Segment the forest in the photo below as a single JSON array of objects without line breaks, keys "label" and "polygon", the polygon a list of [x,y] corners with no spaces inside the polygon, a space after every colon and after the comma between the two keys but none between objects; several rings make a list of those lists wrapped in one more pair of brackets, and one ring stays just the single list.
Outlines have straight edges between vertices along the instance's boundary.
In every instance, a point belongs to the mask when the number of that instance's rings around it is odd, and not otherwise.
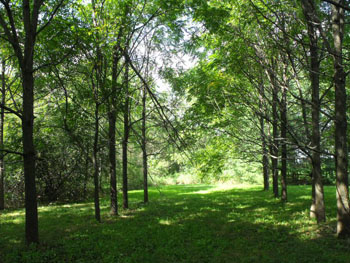
[{"label": "forest", "polygon": [[350,3],[344,0],[9,0],[0,1],[0,262],[349,262],[350,234],[349,167],[348,135],[350,51]]}]

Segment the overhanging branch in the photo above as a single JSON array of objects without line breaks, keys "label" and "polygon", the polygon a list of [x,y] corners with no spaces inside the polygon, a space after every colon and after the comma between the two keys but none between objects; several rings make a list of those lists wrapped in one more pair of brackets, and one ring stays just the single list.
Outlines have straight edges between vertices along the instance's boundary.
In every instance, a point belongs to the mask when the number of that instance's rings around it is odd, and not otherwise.
[{"label": "overhanging branch", "polygon": [[332,0],[323,0],[323,1],[331,4],[340,8],[343,8],[345,10],[350,11],[350,7],[343,5]]}]

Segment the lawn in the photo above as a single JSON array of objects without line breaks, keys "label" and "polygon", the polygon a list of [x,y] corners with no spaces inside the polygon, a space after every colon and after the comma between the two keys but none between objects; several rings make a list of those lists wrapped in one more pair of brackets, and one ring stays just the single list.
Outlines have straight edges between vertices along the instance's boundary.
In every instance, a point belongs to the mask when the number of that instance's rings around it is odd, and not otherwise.
[{"label": "lawn", "polygon": [[160,189],[152,188],[150,192],[150,203],[146,205],[142,204],[142,191],[130,191],[130,210],[122,212],[117,218],[109,216],[109,202],[107,198],[101,200],[102,223],[94,222],[93,203],[87,203],[45,206],[39,208],[40,246],[27,248],[24,244],[24,210],[16,210],[1,212],[0,219],[0,262],[117,262],[273,262],[350,262],[350,242],[346,240],[338,240],[335,236],[335,187],[325,187],[328,223],[318,227],[308,216],[311,188],[306,186],[289,186],[289,203],[283,204],[269,192],[263,192],[260,187],[237,187],[226,188],[204,185],[190,186],[167,186]]}]

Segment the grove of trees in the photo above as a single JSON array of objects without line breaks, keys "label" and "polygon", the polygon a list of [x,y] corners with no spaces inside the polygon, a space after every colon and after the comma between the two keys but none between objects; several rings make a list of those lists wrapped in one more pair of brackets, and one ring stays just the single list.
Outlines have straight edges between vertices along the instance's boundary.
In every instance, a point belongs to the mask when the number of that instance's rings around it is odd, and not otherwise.
[{"label": "grove of trees", "polygon": [[[193,0],[189,1],[177,0],[100,0],[82,1],[60,0],[0,0],[0,58],[1,62],[0,139],[0,210],[13,206],[24,205],[26,213],[25,237],[28,244],[39,242],[38,201],[44,203],[94,199],[96,221],[101,221],[99,200],[102,193],[110,195],[110,214],[117,217],[119,202],[125,210],[129,208],[128,189],[140,188],[144,190],[144,203],[149,202],[148,185],[154,182],[153,177],[196,175],[200,182],[231,180],[237,166],[252,170],[258,167],[258,175],[266,191],[271,188],[274,196],[284,202],[288,202],[288,184],[312,184],[310,214],[319,224],[327,220],[323,184],[335,184],[337,203],[337,235],[341,238],[350,237],[350,209],[348,183],[348,134],[347,117],[349,110],[347,103],[350,34],[349,28],[350,8],[346,0],[284,0],[280,1],[252,0]],[[118,201],[118,191],[122,192],[123,201]]]}]

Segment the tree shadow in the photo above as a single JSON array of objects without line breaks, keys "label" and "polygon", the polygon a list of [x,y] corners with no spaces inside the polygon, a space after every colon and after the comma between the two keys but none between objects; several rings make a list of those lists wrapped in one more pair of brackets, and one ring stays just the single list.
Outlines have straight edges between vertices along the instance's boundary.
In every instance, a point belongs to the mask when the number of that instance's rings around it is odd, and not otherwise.
[{"label": "tree shadow", "polygon": [[[41,232],[41,246],[37,249],[26,249],[17,253],[17,262],[349,262],[349,243],[336,239],[332,233],[316,233],[317,226],[306,217],[309,200],[300,198],[300,195],[290,195],[290,203],[284,204],[271,197],[271,193],[261,191],[257,188],[251,189],[234,189],[227,191],[215,191],[215,188],[208,186],[177,186],[163,189],[163,195],[153,189],[150,193],[151,203],[142,206],[139,202],[142,192],[131,192],[131,209],[123,213],[117,218],[108,216],[108,200],[102,201],[102,210],[103,220],[101,224],[95,222],[93,215],[93,207],[91,203],[57,207],[40,212]],[[24,247],[13,242],[14,249],[4,252],[9,257],[4,257],[6,262],[13,258],[14,251]],[[8,248],[11,239],[0,237],[4,246]]]}]

